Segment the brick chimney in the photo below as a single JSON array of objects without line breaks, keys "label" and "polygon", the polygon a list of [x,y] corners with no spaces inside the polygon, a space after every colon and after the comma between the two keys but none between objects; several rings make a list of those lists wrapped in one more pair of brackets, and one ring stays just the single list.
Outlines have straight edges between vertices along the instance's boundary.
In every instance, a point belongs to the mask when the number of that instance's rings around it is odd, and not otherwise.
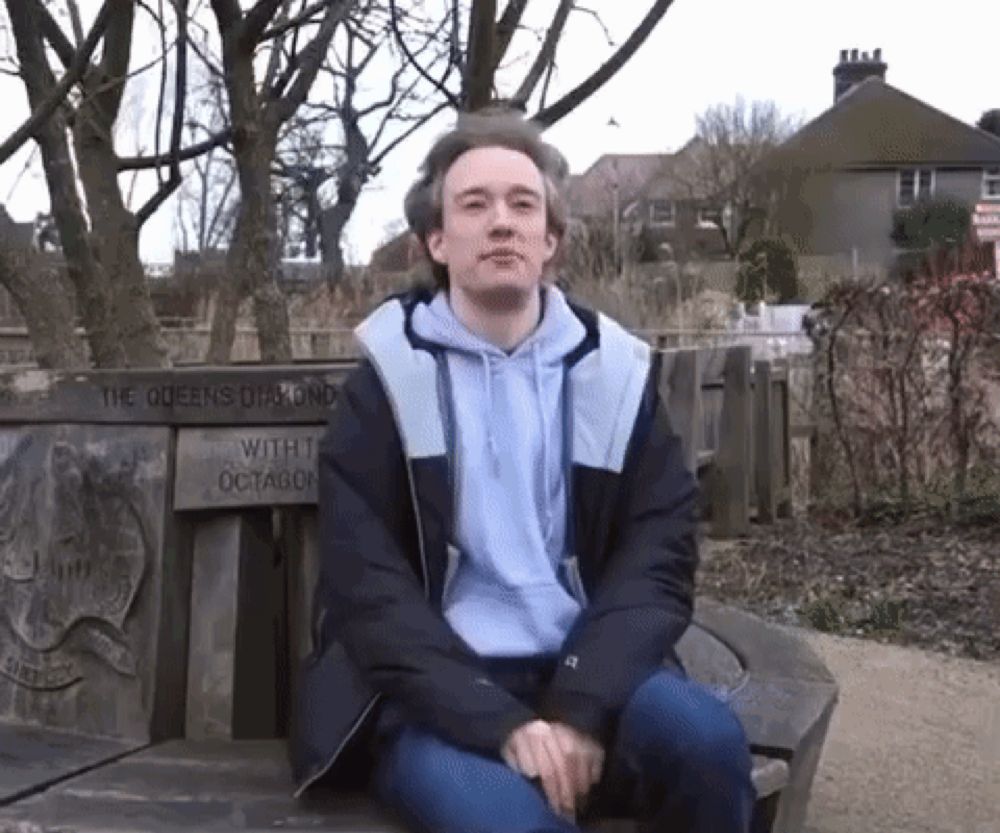
[{"label": "brick chimney", "polygon": [[854,86],[869,77],[876,76],[884,81],[888,64],[882,61],[882,50],[878,47],[870,56],[868,52],[860,53],[858,49],[847,50],[843,48],[840,52],[840,60],[833,70],[835,84],[834,99],[835,103]]}]

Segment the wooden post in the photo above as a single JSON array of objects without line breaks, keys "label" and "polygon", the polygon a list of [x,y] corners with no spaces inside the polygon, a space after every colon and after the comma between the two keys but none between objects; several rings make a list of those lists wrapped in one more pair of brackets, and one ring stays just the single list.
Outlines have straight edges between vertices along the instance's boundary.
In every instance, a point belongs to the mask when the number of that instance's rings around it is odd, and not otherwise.
[{"label": "wooden post", "polygon": [[315,507],[296,507],[283,512],[286,527],[283,531],[283,545],[286,551],[287,583],[288,642],[287,648],[289,671],[288,713],[297,701],[297,688],[300,665],[314,648],[312,631],[314,598],[319,572],[319,557],[317,511]]},{"label": "wooden post", "polygon": [[788,360],[781,360],[783,376],[779,386],[779,412],[775,426],[776,438],[775,443],[779,454],[780,472],[777,508],[777,517],[788,518],[793,516],[792,488],[791,411],[791,370]]},{"label": "wooden post", "polygon": [[[665,395],[665,399],[673,428],[682,440],[685,464],[691,472],[697,475],[698,467],[698,453],[702,447],[703,420],[701,394],[701,379],[699,351],[695,349],[682,349],[671,352],[673,358],[668,379],[669,388]],[[667,367],[663,370],[666,377]]]},{"label": "wooden post", "polygon": [[754,444],[754,475],[755,479],[757,519],[759,523],[772,523],[777,515],[777,492],[780,483],[776,477],[776,459],[778,450],[774,445],[775,404],[773,400],[773,388],[770,361],[757,361],[754,365],[754,407],[753,422]]},{"label": "wooden post", "polygon": [[277,737],[278,722],[277,693],[278,681],[275,625],[280,614],[283,587],[274,564],[270,508],[226,512],[200,522],[195,529],[187,694],[186,737],[193,739],[226,738],[224,739]]},{"label": "wooden post", "polygon": [[719,538],[739,537],[749,532],[749,495],[751,456],[752,406],[751,373],[752,350],[748,345],[727,348],[724,373],[724,389],[718,449],[712,476],[712,536]]}]

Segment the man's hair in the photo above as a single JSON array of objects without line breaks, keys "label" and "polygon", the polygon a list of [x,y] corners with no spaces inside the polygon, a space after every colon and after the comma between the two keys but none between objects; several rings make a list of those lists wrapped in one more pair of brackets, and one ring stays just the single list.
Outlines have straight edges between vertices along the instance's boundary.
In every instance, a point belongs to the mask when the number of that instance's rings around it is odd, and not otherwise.
[{"label": "man's hair", "polygon": [[559,259],[567,223],[567,209],[563,189],[568,172],[568,164],[560,152],[542,139],[540,129],[517,112],[504,108],[494,107],[459,116],[455,127],[437,139],[422,163],[419,177],[409,190],[404,201],[404,211],[410,230],[417,238],[424,255],[430,264],[433,277],[438,288],[448,289],[449,282],[447,266],[434,261],[428,249],[427,237],[430,232],[441,228],[443,223],[443,185],[445,176],[453,163],[468,150],[490,147],[500,147],[524,153],[532,160],[542,175],[545,192],[547,231],[555,235],[559,244],[548,266],[553,266]]}]

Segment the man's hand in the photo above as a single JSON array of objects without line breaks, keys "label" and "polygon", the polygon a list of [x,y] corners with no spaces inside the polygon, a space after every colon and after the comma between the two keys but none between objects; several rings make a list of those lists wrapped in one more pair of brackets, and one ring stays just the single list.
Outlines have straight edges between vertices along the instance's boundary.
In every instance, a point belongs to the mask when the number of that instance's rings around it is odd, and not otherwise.
[{"label": "man's hand", "polygon": [[535,720],[518,727],[512,732],[501,749],[501,756],[508,765],[529,779],[539,779],[546,797],[554,811],[570,819],[575,819],[578,800],[583,798],[599,779],[603,767],[604,753],[600,745],[593,739],[564,724]]}]

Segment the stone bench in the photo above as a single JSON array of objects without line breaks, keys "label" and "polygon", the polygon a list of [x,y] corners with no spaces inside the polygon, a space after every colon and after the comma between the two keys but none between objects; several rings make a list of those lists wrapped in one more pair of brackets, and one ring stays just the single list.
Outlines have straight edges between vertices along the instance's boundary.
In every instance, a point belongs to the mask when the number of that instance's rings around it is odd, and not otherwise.
[{"label": "stone bench", "polygon": [[[284,749],[297,663],[309,650],[309,607],[317,566],[315,507],[316,440],[349,366],[61,373],[27,371],[0,376],[0,660],[0,830],[165,831],[336,830],[369,833],[401,830],[362,794],[322,794],[295,801]],[[754,833],[801,831],[812,781],[836,698],[836,684],[803,642],[747,613],[698,597],[693,624],[677,649],[689,673],[729,700],[751,739],[758,796]],[[634,829],[626,820],[606,820],[592,829],[618,833]]]}]

